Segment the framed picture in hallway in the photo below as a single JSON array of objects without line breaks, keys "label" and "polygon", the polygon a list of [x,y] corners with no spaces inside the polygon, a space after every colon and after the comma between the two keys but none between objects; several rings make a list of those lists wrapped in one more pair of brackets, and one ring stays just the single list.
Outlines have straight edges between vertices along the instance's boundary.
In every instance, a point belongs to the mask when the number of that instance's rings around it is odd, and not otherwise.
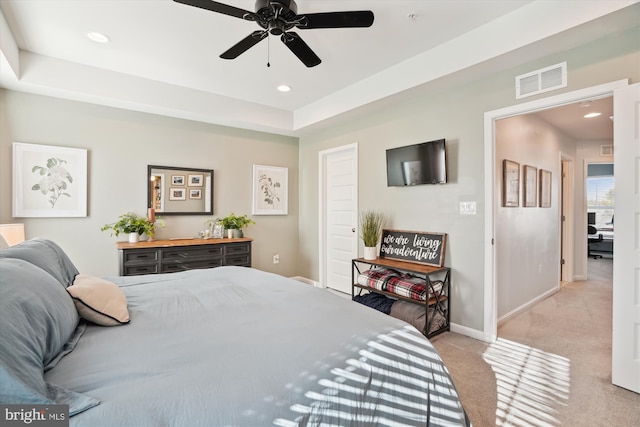
[{"label": "framed picture in hallway", "polygon": [[537,207],[537,196],[538,192],[537,177],[538,173],[537,168],[529,165],[525,165],[523,169],[523,175],[524,179],[523,186],[523,207]]},{"label": "framed picture in hallway", "polygon": [[539,178],[540,183],[539,206],[543,208],[547,208],[551,207],[551,179],[552,175],[550,171],[540,169]]},{"label": "framed picture in hallway", "polygon": [[505,159],[503,162],[502,204],[503,207],[519,207],[519,194],[520,182],[519,178],[520,174],[520,167],[519,163]]}]

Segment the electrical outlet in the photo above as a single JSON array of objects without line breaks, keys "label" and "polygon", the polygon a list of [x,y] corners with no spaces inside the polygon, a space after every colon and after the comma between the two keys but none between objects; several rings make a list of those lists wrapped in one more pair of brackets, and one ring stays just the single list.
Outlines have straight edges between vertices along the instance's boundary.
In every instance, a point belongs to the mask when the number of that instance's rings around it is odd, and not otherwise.
[{"label": "electrical outlet", "polygon": [[273,257],[273,262],[274,264],[278,264],[279,262],[279,254],[274,254]]}]

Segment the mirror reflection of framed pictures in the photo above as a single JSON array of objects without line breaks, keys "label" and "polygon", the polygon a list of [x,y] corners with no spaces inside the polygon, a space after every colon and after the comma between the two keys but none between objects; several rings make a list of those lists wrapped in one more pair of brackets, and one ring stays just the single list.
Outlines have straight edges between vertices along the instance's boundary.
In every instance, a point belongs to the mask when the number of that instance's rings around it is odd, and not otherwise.
[{"label": "mirror reflection of framed pictures", "polygon": [[183,188],[170,188],[170,195],[169,199],[172,200],[186,200],[186,190]]},{"label": "mirror reflection of framed pictures", "polygon": [[202,174],[195,174],[191,175],[192,174],[188,175],[188,186],[202,186],[203,184],[203,180],[204,178]]},{"label": "mirror reflection of framed pictures", "polygon": [[201,199],[202,197],[202,193],[201,189],[190,189],[189,192],[189,198],[192,199]]},{"label": "mirror reflection of framed pictures", "polygon": [[174,185],[184,185],[185,183],[185,176],[183,175],[173,175],[172,178],[171,184]]}]

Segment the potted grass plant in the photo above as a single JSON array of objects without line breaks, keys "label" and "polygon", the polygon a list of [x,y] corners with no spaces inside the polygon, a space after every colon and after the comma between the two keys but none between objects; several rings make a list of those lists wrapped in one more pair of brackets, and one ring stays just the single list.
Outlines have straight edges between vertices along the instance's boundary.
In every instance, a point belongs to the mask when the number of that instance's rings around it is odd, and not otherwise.
[{"label": "potted grass plant", "polygon": [[370,260],[377,258],[377,245],[380,240],[382,231],[384,217],[383,214],[375,210],[369,210],[361,213],[360,216],[360,226],[361,234],[360,234],[364,244],[364,258]]}]

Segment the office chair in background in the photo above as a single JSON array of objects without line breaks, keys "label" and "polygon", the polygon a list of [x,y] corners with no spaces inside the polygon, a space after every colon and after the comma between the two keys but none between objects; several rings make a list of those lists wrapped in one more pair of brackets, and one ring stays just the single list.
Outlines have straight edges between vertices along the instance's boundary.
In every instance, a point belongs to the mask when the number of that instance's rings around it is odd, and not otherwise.
[{"label": "office chair in background", "polygon": [[[602,255],[597,255],[592,253],[592,245],[603,241],[603,236],[601,233],[597,233],[597,228],[591,225],[588,225],[588,257],[595,259],[602,258]],[[589,236],[597,234],[597,237],[589,237]]]}]

